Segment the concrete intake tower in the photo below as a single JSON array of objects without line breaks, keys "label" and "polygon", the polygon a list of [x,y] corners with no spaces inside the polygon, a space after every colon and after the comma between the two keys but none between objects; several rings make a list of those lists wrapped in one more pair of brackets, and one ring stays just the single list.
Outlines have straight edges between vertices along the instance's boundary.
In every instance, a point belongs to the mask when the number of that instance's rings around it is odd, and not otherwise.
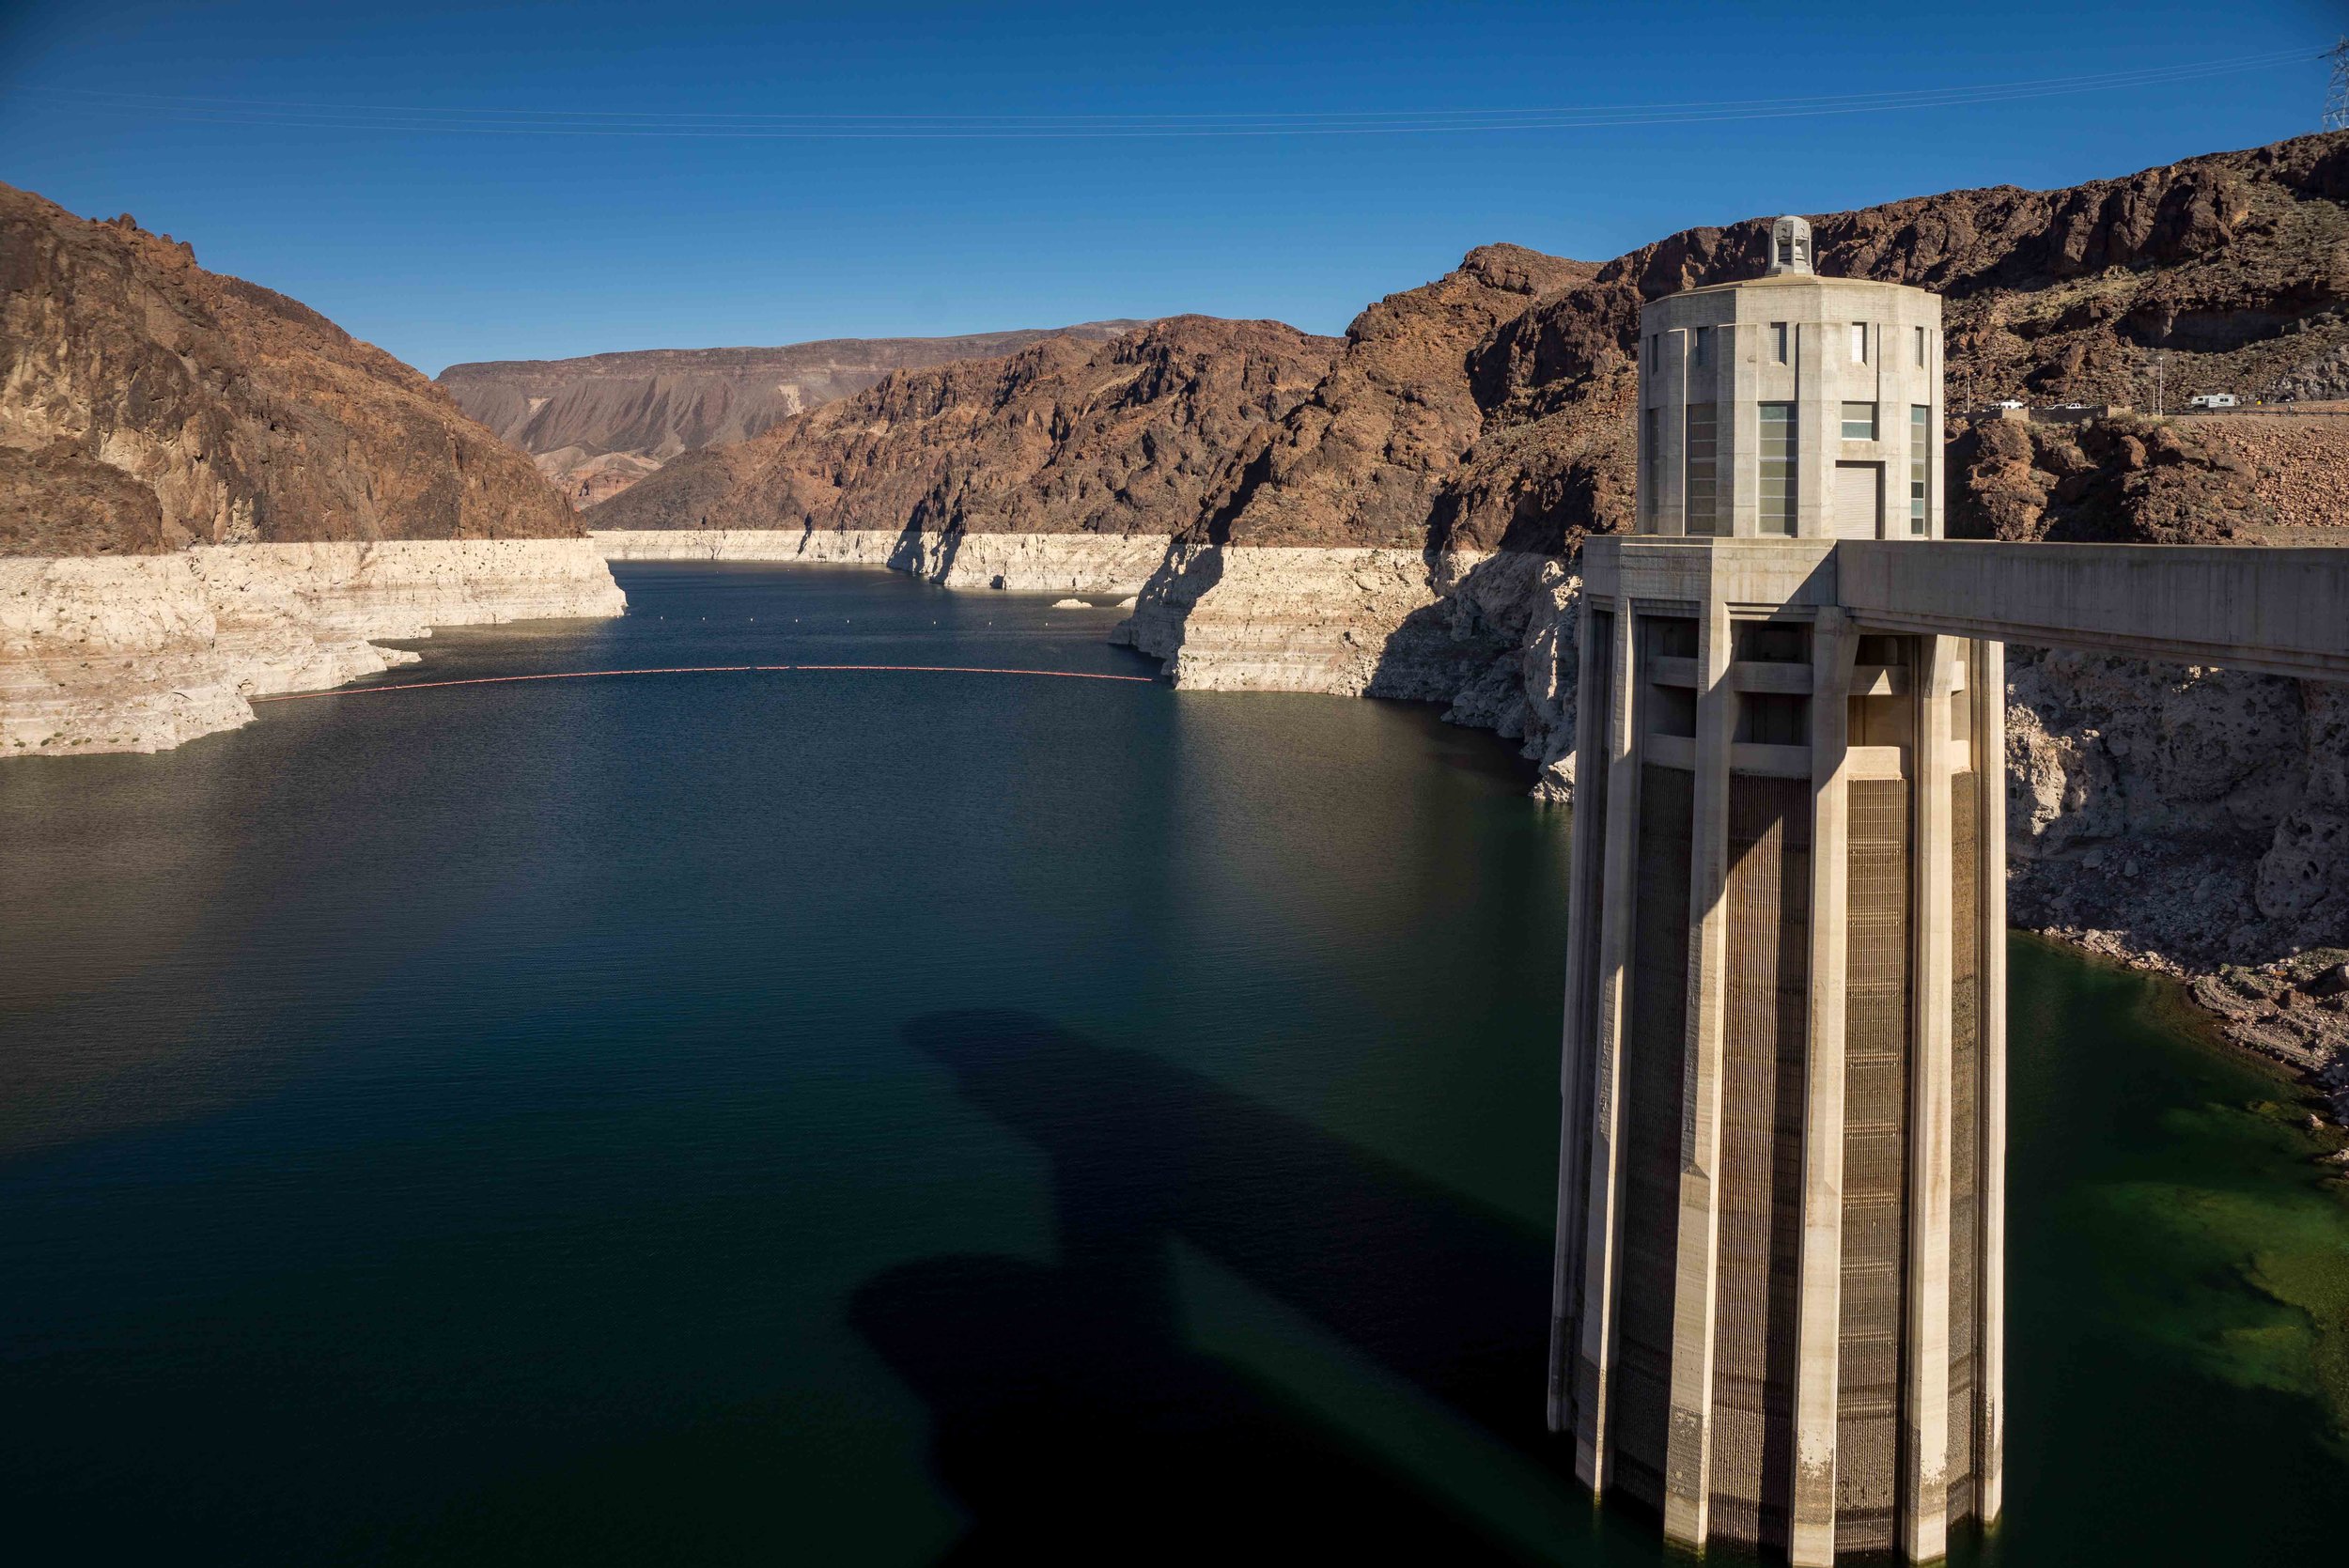
[{"label": "concrete intake tower", "polygon": [[1840,1549],[1939,1557],[1949,1524],[1999,1512],[2004,1110],[2002,649],[1998,643],[1863,628],[1817,590],[1835,539],[1931,540],[1941,536],[1941,302],[1914,287],[1812,275],[1807,224],[1778,223],[1768,276],[1659,299],[1643,312],[1640,349],[1639,533],[1672,546],[1586,565],[1566,1115],[1550,1420],[1574,1434],[1580,1478],[1656,1508],[1674,1540],[1753,1543],[1824,1564]]},{"label": "concrete intake tower", "polygon": [[1556,1265],[1548,1408],[1587,1485],[1648,1505],[1675,1542],[1754,1545],[1807,1566],[1889,1549],[1915,1562],[1944,1556],[1952,1527],[1999,1515],[2003,1420],[2006,1065],[2003,646],[2006,639],[2334,681],[2349,677],[2349,550],[1943,542],[1940,300],[1916,287],[1814,275],[1808,225],[1779,219],[1765,276],[1658,299],[1644,309],[1640,344],[1638,533],[1585,542]]}]

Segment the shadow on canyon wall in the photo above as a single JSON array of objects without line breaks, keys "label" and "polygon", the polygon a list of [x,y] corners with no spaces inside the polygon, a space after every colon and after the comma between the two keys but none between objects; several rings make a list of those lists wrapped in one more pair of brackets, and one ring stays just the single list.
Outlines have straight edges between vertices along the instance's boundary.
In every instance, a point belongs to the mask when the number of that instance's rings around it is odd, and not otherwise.
[{"label": "shadow on canyon wall", "polygon": [[1456,1197],[1324,1131],[1146,1053],[1103,1046],[1027,1013],[931,1014],[906,1026],[910,1044],[947,1066],[969,1099],[1042,1150],[1051,1163],[1058,1262],[988,1255],[942,1256],[892,1269],[859,1289],[852,1322],[934,1413],[936,1472],[974,1520],[949,1560],[1042,1560],[1081,1552],[1141,1560],[1191,1560],[1247,1543],[1252,1553],[1327,1560],[1366,1550],[1439,1560],[1517,1560],[1516,1550],[1277,1391],[1186,1342],[1174,1245],[1178,1239],[1315,1323],[1495,1440],[1557,1462],[1539,1418],[1549,1271],[1540,1242]]}]

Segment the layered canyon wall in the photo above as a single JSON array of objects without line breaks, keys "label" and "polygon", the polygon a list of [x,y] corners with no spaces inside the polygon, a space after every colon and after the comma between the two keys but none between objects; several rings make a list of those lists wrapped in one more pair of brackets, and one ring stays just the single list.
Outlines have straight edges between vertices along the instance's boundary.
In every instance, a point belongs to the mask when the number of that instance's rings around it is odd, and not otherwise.
[{"label": "layered canyon wall", "polygon": [[1277,324],[1179,316],[1099,344],[1055,336],[1005,357],[894,373],[864,392],[786,421],[756,440],[684,455],[632,489],[586,512],[584,523],[616,555],[678,554],[883,564],[956,585],[1132,595],[1162,566],[1175,527],[1221,505],[1237,481],[1234,465],[1255,435],[1310,394],[1332,365],[1339,344]]},{"label": "layered canyon wall", "polygon": [[449,365],[436,380],[467,414],[526,453],[577,508],[609,499],[682,453],[750,440],[791,416],[866,389],[893,370],[1005,355],[1053,335],[1099,342],[1145,323],[1117,320],[934,338],[833,339],[772,347],[624,351],[552,361],[480,362]]},{"label": "layered canyon wall", "polygon": [[625,603],[599,554],[532,465],[465,417],[419,374],[283,295],[198,268],[191,249],[122,219],[88,223],[31,194],[0,186],[0,755],[159,748],[247,721],[249,695],[348,679],[411,657],[373,648],[369,637],[419,638],[434,624],[619,613]]}]

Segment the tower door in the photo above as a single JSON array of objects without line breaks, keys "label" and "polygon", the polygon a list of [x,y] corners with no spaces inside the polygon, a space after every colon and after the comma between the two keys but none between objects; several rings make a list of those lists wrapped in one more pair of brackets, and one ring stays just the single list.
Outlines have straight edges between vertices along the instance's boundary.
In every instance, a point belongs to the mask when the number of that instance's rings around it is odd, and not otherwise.
[{"label": "tower door", "polygon": [[1883,464],[1841,462],[1836,465],[1834,499],[1834,534],[1838,538],[1871,539],[1881,537]]}]

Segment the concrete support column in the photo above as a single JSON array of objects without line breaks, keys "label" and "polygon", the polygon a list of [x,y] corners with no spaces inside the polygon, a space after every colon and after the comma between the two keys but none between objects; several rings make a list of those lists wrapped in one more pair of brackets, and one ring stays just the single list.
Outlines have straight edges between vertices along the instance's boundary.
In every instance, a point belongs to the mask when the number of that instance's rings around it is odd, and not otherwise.
[{"label": "concrete support column", "polygon": [[1750,322],[1737,325],[1729,340],[1734,353],[1725,353],[1719,427],[1720,434],[1717,482],[1727,504],[1725,534],[1740,537],[1758,537],[1760,360],[1765,349],[1766,328]]},{"label": "concrete support column", "polygon": [[1797,424],[1797,536],[1805,537],[1832,537],[1835,533],[1833,512],[1834,462],[1840,448],[1840,427],[1829,423],[1830,415],[1840,415],[1840,408],[1826,401],[1837,383],[1830,356],[1837,351],[1834,325],[1802,324],[1796,353]]},{"label": "concrete support column", "polygon": [[1712,598],[1700,629],[1689,893],[1688,1021],[1686,1050],[1670,1405],[1664,1484],[1665,1529],[1667,1537],[1701,1548],[1708,1532],[1718,1262],[1720,1105],[1728,921],[1725,900],[1730,754],[1736,706],[1730,680],[1733,628],[1725,600]]},{"label": "concrete support column", "polygon": [[[1548,1350],[1547,1422],[1553,1434],[1573,1429],[1573,1327],[1579,1309],[1588,1165],[1586,1136],[1595,1045],[1590,1027],[1589,989],[1595,985],[1595,945],[1580,939],[1582,925],[1595,910],[1595,897],[1602,884],[1606,797],[1602,787],[1585,787],[1575,811],[1569,895],[1576,938],[1568,941],[1562,1042],[1560,1148],[1554,1237],[1552,1321]],[[1577,778],[1588,786],[1606,770],[1613,646],[1611,624],[1604,634],[1587,604],[1577,617]]]},{"label": "concrete support column", "polygon": [[1974,731],[1981,753],[1976,775],[1979,789],[1981,992],[1980,1025],[1979,1291],[1982,1315],[1978,1334],[1976,1482],[1979,1516],[1985,1526],[1999,1519],[2002,1506],[2004,1305],[2007,1109],[2007,1032],[2005,681],[2003,642],[1978,642]]},{"label": "concrete support column", "polygon": [[1795,1568],[1830,1568],[1835,1557],[1835,1498],[1841,1306],[1845,1072],[1844,1053],[1848,859],[1847,707],[1858,638],[1840,611],[1822,611],[1813,631],[1812,725],[1813,810],[1811,899],[1809,1032],[1804,1111],[1802,1211],[1790,1560]]},{"label": "concrete support column", "polygon": [[1610,1382],[1618,1328],[1615,1312],[1620,1259],[1622,1057],[1635,882],[1634,832],[1638,804],[1637,723],[1638,629],[1631,600],[1626,596],[1614,600],[1610,695],[1603,737],[1608,796],[1602,831],[1603,877],[1592,1048],[1591,1114],[1575,1390],[1576,1473],[1596,1495],[1606,1489]]},{"label": "concrete support column", "polygon": [[1910,1156],[1900,1549],[1910,1562],[1928,1562],[1945,1556],[1947,1532],[1950,1235],[1952,1176],[1952,827],[1950,792],[1953,760],[1950,707],[1962,644],[1951,637],[1921,636],[1914,773],[1912,1036],[1909,1150]]}]

